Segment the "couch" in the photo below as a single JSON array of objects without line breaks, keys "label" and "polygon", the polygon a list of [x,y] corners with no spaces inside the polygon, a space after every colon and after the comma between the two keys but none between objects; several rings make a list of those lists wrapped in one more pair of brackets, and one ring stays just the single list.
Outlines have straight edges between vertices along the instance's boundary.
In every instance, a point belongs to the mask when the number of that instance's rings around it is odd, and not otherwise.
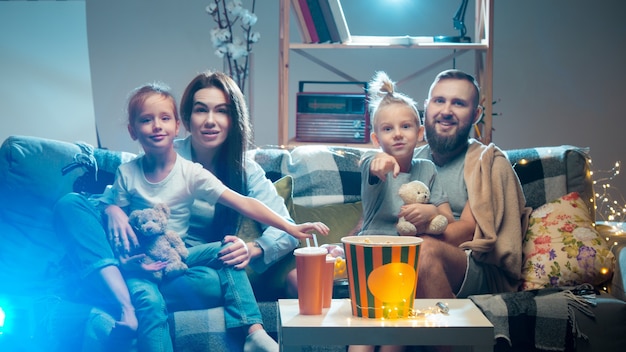
[{"label": "couch", "polygon": [[[0,274],[0,305],[8,317],[0,330],[0,350],[31,351],[49,351],[62,342],[65,350],[105,351],[126,348],[109,336],[114,321],[105,310],[62,301],[53,294],[64,252],[52,228],[52,208],[59,197],[68,192],[98,193],[111,182],[117,165],[133,157],[130,153],[95,148],[83,142],[69,142],[29,136],[11,136],[4,141],[0,150]],[[365,148],[308,145],[287,149],[272,146],[250,150],[249,154],[266,170],[266,174],[275,184],[296,222],[323,220],[331,227],[331,235],[317,238],[322,243],[337,243],[354,228],[360,217],[360,176],[358,161]],[[589,167],[588,149],[571,146],[555,146],[510,150],[506,151],[522,183],[528,205],[544,216],[554,206],[571,202],[572,194],[580,195],[578,203],[572,203],[587,214],[576,214],[576,220],[588,223],[595,234],[593,205],[594,197]],[[611,246],[596,235],[592,246],[597,253],[603,253],[608,271],[585,276],[586,271],[596,271],[593,265],[573,271],[592,282],[597,292],[583,310],[568,308],[572,314],[567,321],[568,349],[579,351],[618,351],[626,347],[626,302],[623,288],[626,277],[626,253],[622,243]],[[225,333],[221,307],[202,310],[170,312],[171,332],[177,351],[219,351],[240,350],[242,338]],[[284,280],[286,273],[295,266],[293,256],[287,256],[264,273],[248,272],[263,315],[266,328],[271,335],[277,335],[276,299],[285,297]],[[514,342],[513,347],[503,338],[494,339],[494,350],[519,351],[531,350],[536,347],[518,343],[514,336],[526,337],[520,330],[508,337]],[[248,219],[240,224],[240,235],[248,240],[258,234],[258,225]],[[537,244],[524,242],[520,247],[538,254]],[[346,346],[324,346],[321,350],[344,351]],[[564,268],[559,278],[569,285],[576,282],[564,280],[568,274]],[[535,225],[545,231],[546,227],[537,221]]]}]

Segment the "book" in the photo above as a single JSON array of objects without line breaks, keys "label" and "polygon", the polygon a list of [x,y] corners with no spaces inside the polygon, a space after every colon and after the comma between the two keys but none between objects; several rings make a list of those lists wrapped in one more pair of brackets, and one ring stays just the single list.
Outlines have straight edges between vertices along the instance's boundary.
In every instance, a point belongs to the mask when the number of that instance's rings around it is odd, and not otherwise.
[{"label": "book", "polygon": [[319,43],[319,37],[312,17],[309,8],[307,0],[297,0],[300,6],[299,6],[302,12],[305,23],[307,29],[311,39],[311,43]]},{"label": "book", "polygon": [[334,22],[338,31],[339,37],[339,42],[346,43],[350,41],[350,32],[343,12],[340,0],[327,0],[329,4],[330,9],[334,19]]},{"label": "book", "polygon": [[308,31],[304,17],[298,0],[291,0],[292,4],[292,8],[296,16],[303,43],[312,43],[310,34]]},{"label": "book", "polygon": [[307,0],[308,7],[319,39],[319,43],[327,43],[331,41],[331,37],[323,17],[322,11],[319,4],[318,0]]},{"label": "book", "polygon": [[350,45],[360,45],[383,46],[399,45],[408,46],[417,45],[427,43],[434,43],[434,36],[411,36],[407,35],[399,36],[350,36],[350,41],[345,44]]},{"label": "book", "polygon": [[330,41],[333,43],[339,43],[340,39],[337,26],[330,8],[329,0],[318,0],[322,15],[330,36]]}]

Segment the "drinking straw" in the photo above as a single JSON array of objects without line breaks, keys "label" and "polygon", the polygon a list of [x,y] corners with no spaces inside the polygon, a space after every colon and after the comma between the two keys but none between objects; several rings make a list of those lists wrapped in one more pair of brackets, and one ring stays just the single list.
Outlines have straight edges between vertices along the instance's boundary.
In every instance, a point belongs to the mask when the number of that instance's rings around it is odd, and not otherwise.
[{"label": "drinking straw", "polygon": [[306,241],[307,247],[310,247],[310,242],[309,238],[306,238]]},{"label": "drinking straw", "polygon": [[315,234],[316,233],[311,234],[313,235],[313,239],[315,247],[318,247],[318,243],[317,238]]}]

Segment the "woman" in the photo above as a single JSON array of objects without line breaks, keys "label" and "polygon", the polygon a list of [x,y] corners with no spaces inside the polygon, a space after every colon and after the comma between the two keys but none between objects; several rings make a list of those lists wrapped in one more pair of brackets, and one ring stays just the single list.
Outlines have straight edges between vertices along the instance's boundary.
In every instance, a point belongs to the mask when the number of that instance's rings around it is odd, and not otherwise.
[{"label": "woman", "polygon": [[[232,78],[223,73],[207,71],[194,77],[184,91],[180,105],[180,116],[189,137],[175,141],[175,148],[181,156],[198,163],[214,174],[229,188],[241,194],[258,199],[287,219],[292,221],[283,199],[278,195],[272,182],[265,177],[265,171],[255,162],[244,155],[250,143],[251,129],[247,105],[243,94]],[[235,235],[239,219],[238,213],[226,207],[218,205],[214,207],[204,202],[195,201],[189,232],[185,240],[188,246],[193,246],[218,241],[233,242],[222,254],[223,263],[241,270],[248,265],[257,272],[262,272],[286,255],[291,254],[298,245],[297,239],[282,231],[272,227],[263,227],[263,235],[251,242],[245,243]],[[207,285],[207,281],[218,283],[216,274],[209,268],[192,269],[184,276],[162,287],[169,307],[176,310],[207,308],[221,305],[222,290],[216,285]]]}]

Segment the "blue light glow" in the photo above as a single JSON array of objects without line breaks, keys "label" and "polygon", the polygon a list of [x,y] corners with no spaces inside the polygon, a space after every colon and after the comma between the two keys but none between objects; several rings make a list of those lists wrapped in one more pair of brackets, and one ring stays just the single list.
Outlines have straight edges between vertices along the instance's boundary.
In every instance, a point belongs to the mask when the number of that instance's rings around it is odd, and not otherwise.
[{"label": "blue light glow", "polygon": [[5,315],[5,313],[1,305],[0,307],[0,335],[2,335],[4,331]]}]

